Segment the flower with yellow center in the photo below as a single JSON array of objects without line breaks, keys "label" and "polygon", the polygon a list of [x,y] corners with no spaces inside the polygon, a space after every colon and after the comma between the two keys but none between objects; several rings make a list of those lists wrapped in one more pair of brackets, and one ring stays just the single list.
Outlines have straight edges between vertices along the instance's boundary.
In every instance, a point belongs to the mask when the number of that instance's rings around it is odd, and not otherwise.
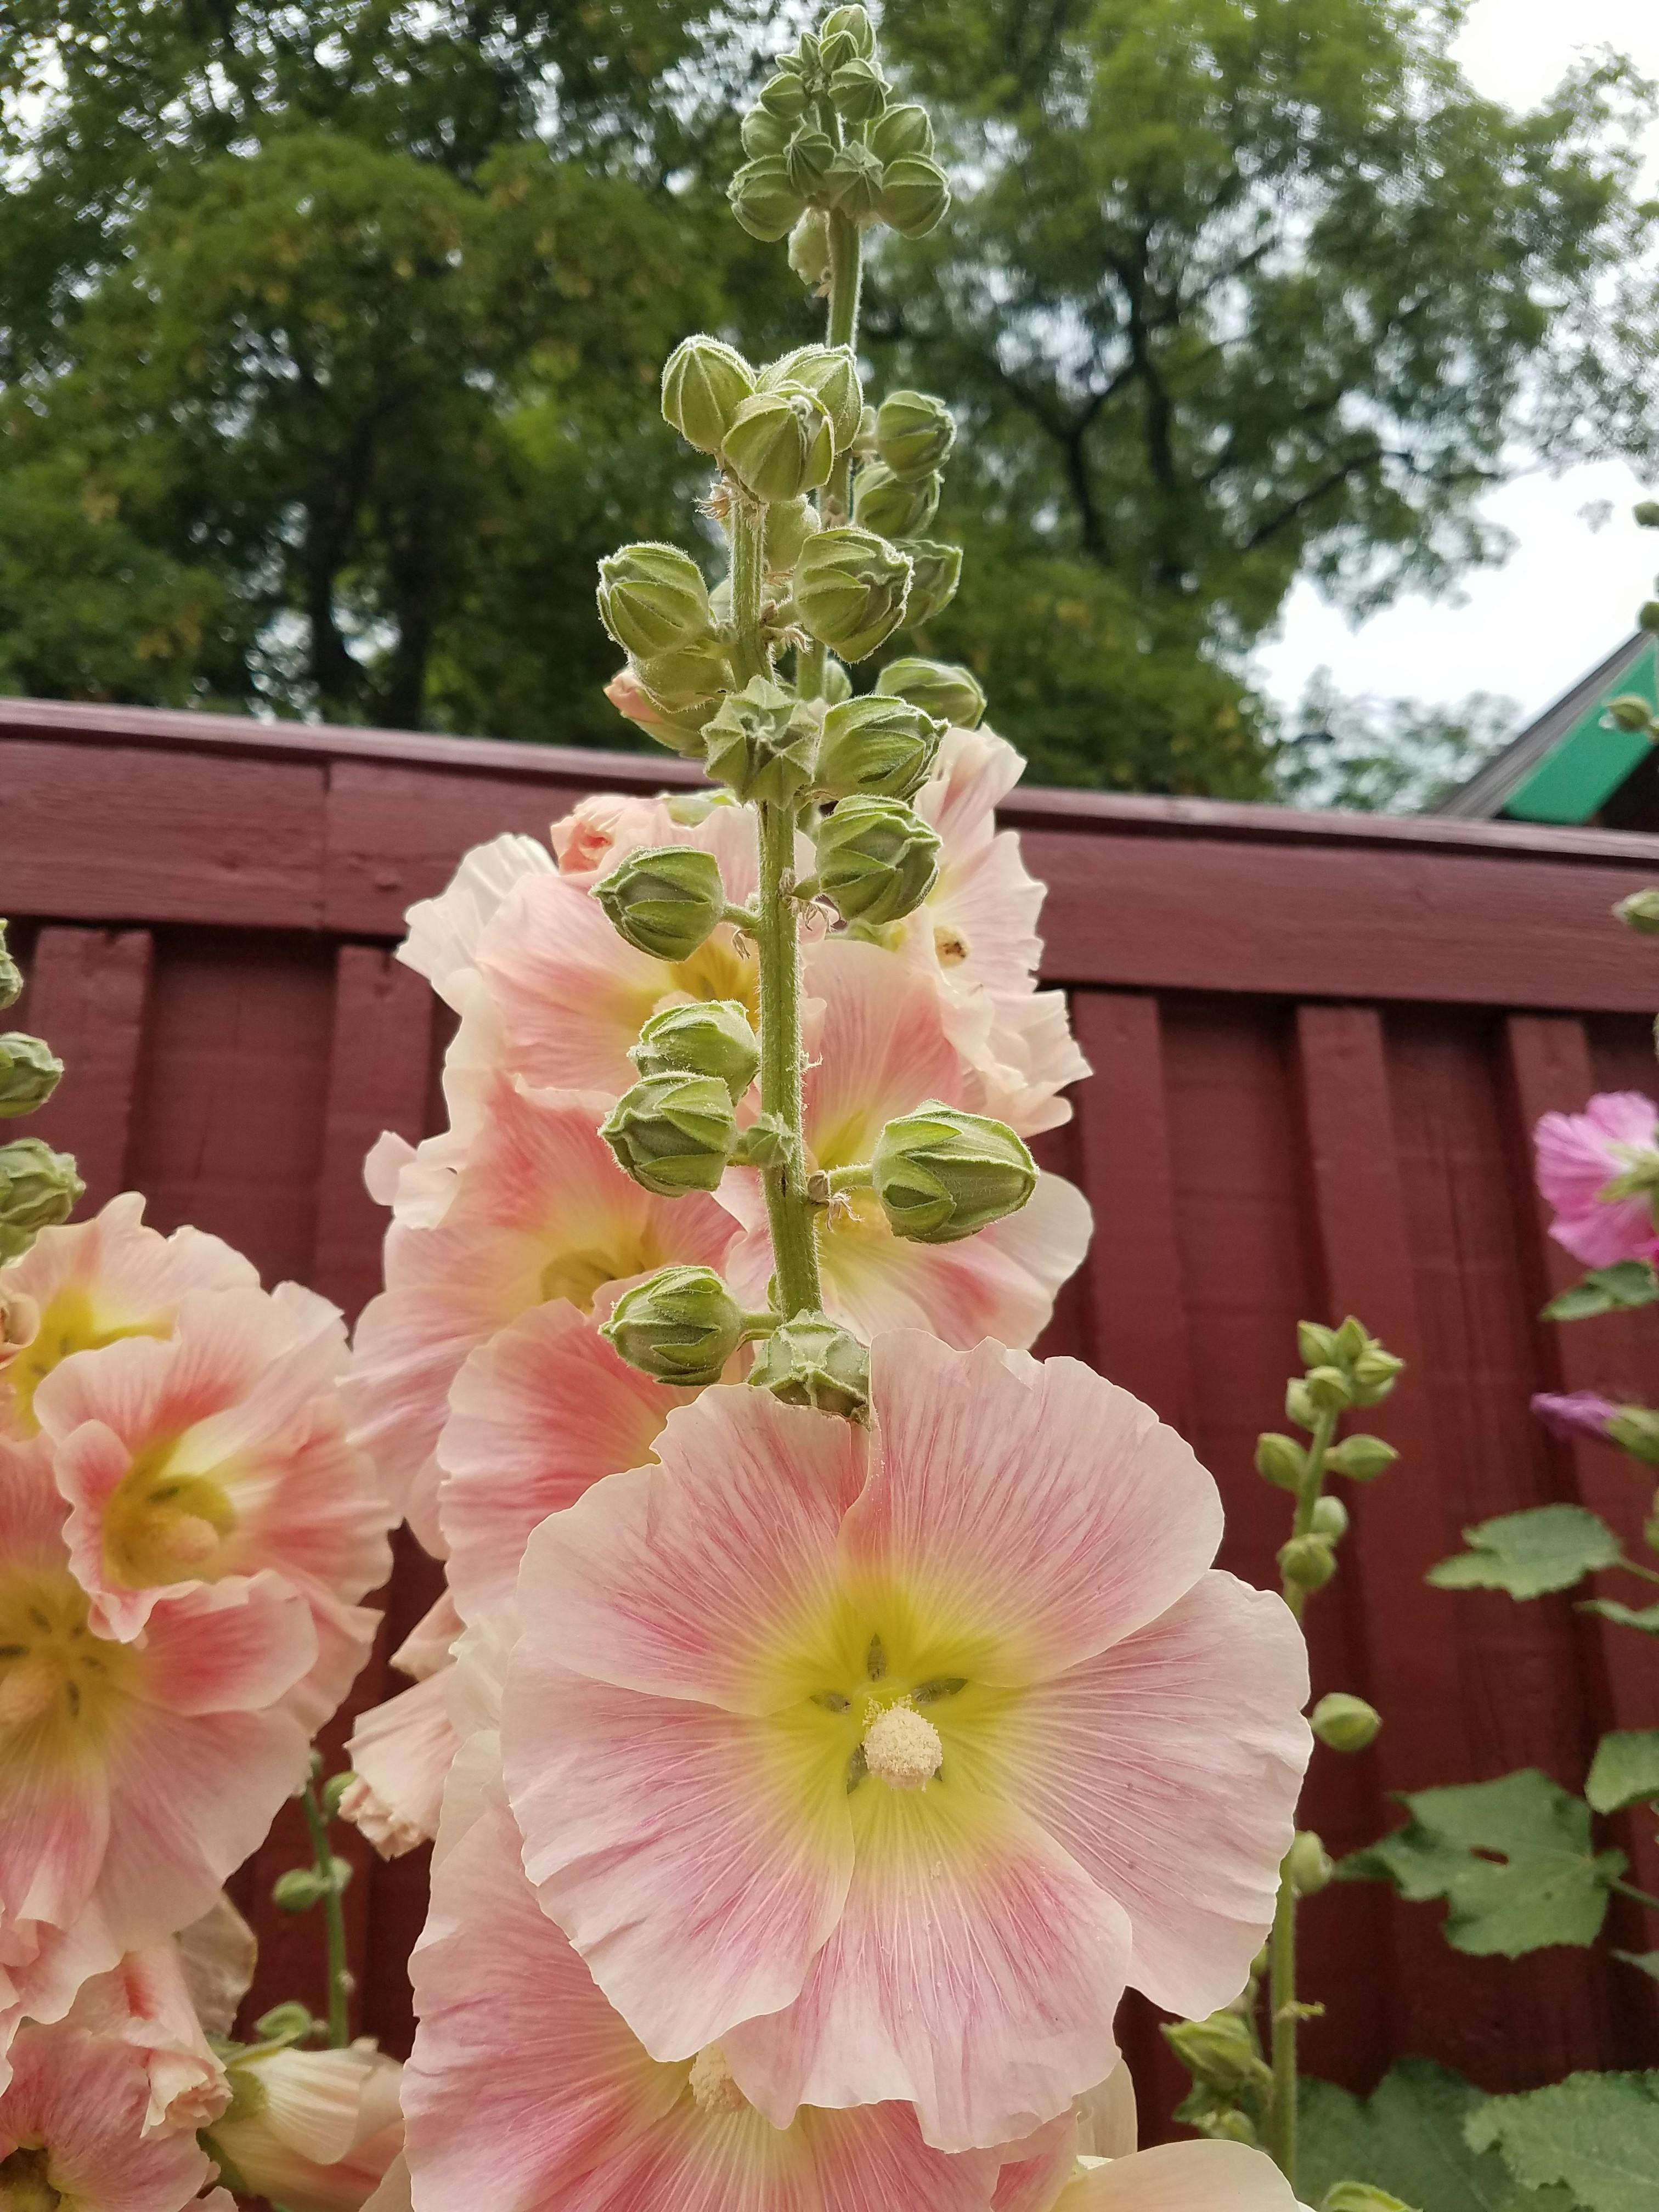
[{"label": "flower with yellow center", "polygon": [[[140,2052],[121,2039],[64,2025],[25,2027],[14,2046],[15,2075],[0,2097],[0,2212],[186,2212],[212,2178],[212,2166],[191,2132],[147,2136],[143,2129],[149,2090]],[[216,2191],[199,2212],[231,2212],[228,2196]]]}]

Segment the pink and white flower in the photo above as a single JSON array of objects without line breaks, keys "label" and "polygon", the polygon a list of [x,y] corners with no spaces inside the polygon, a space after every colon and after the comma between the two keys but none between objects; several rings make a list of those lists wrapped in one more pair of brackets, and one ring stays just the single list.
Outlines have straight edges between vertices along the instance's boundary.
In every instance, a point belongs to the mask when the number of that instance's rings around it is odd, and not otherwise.
[{"label": "pink and white flower", "polygon": [[13,2046],[13,2079],[0,2097],[0,2203],[29,2212],[51,2205],[68,2212],[183,2212],[212,2178],[212,2167],[191,2132],[146,2132],[151,2085],[140,2052],[131,2043],[64,2024],[24,2028]]},{"label": "pink and white flower", "polygon": [[500,1696],[508,1651],[516,1635],[516,1613],[510,1597],[479,1618],[459,1639],[442,1666],[418,1680],[413,1688],[359,1716],[348,1750],[355,1778],[343,1796],[340,1809],[384,1858],[397,1856],[435,1837],[450,1797],[454,1763],[464,1746],[483,1731],[493,1735],[498,1727]]},{"label": "pink and white flower", "polygon": [[255,2050],[232,2058],[228,2068],[234,2098],[228,2111],[205,2135],[208,2148],[243,2191],[279,2203],[289,2212],[359,2212],[374,2194],[402,2148],[403,2122],[399,2104],[400,2064],[367,2043],[339,2051]]},{"label": "pink and white flower", "polygon": [[1593,1097],[1583,1114],[1548,1113],[1540,1118],[1534,1134],[1538,1189],[1555,1211],[1549,1233],[1589,1267],[1606,1267],[1626,1259],[1653,1259],[1659,1252],[1653,1201],[1659,1190],[1659,1107],[1639,1092],[1615,1092]]},{"label": "pink and white flower", "polygon": [[654,2059],[674,2063],[718,2042],[743,2094],[779,2128],[800,2108],[914,2102],[927,2142],[954,2152],[1021,2139],[1113,2068],[1112,2014],[1127,1984],[1172,2011],[1200,2017],[1235,1995],[1268,1925],[1310,1741],[1303,1641],[1283,1603],[1210,1569],[1222,1526],[1216,1486],[1182,1442],[1133,1399],[1071,1360],[1037,1364],[988,1342],[966,1355],[908,1332],[872,1346],[872,1432],[723,1385],[670,1416],[654,1466],[611,1477],[535,1532],[520,1581],[520,1620],[502,1723],[507,1784],[539,1898]]},{"label": "pink and white flower", "polygon": [[194,2004],[179,1946],[171,1940],[127,1954],[113,1968],[83,1983],[66,2017],[67,2023],[95,2036],[122,2041],[137,2052],[145,2070],[149,2094],[141,2130],[145,2136],[182,2131],[191,2134],[219,2118],[229,2102],[230,2090],[222,2066],[207,2043]]}]

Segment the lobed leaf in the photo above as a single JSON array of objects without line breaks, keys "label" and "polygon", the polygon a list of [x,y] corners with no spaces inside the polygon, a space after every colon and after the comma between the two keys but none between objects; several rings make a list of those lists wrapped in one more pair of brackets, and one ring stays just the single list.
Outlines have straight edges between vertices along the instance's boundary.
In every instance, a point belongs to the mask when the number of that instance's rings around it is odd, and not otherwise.
[{"label": "lobed leaf", "polygon": [[1542,1310],[1543,1318],[1562,1322],[1590,1317],[1614,1310],[1641,1307],[1659,1299],[1659,1276],[1650,1261],[1626,1260],[1589,1272],[1582,1280],[1553,1297]]},{"label": "lobed leaf", "polygon": [[1583,2073],[1534,2091],[1490,2100],[1471,2115],[1465,2128],[1469,2144],[1475,2151],[1498,2150],[1512,2178],[1528,2189],[1563,2186],[1586,2212],[1652,2212],[1659,2201],[1659,2073]]},{"label": "lobed leaf", "polygon": [[1429,1571],[1427,1580],[1439,1589],[1501,1589],[1519,1600],[1571,1588],[1589,1571],[1616,1565],[1623,1554],[1619,1539],[1599,1516],[1579,1506],[1559,1504],[1497,1517],[1463,1530],[1471,1550],[1440,1562]]},{"label": "lobed leaf", "polygon": [[1659,1729],[1610,1732],[1600,1741],[1586,1784],[1585,1797],[1594,1811],[1608,1815],[1629,1806],[1659,1797]]},{"label": "lobed leaf", "polygon": [[1565,2190],[1533,2191],[1517,2185],[1498,2153],[1474,2149],[1463,2133],[1468,2118],[1487,2103],[1486,2094],[1431,2061],[1413,2057],[1399,2062],[1370,2099],[1358,2097],[1332,2084],[1308,2079],[1302,2083],[1297,2194],[1315,2205],[1344,2181],[1361,2180],[1426,2212],[1573,2212],[1573,2197]]},{"label": "lobed leaf", "polygon": [[1620,1626],[1630,1627],[1649,1635],[1659,1635],[1659,1603],[1645,1608],[1634,1609],[1617,1601],[1603,1599],[1594,1599],[1577,1602],[1577,1610],[1595,1615]]}]

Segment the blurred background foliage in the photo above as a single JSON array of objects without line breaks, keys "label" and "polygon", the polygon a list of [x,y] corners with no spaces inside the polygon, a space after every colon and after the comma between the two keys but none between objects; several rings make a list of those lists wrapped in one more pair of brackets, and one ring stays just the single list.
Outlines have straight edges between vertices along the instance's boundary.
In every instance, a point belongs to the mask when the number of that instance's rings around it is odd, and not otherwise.
[{"label": "blurred background foliage", "polygon": [[[660,361],[687,329],[713,329],[759,356],[817,333],[819,308],[725,210],[739,110],[805,10],[700,0],[9,0],[0,94],[0,689],[46,696],[211,706],[568,743],[631,742],[599,690],[615,659],[592,612],[593,562],[626,538],[690,536],[704,473],[660,422],[654,396]],[[1517,466],[1659,450],[1655,210],[1638,202],[1634,143],[1650,92],[1617,63],[1582,70],[1539,111],[1516,115],[1476,96],[1447,58],[1457,0],[887,0],[882,27],[891,69],[933,108],[962,191],[941,232],[878,258],[867,297],[867,349],[879,380],[939,391],[964,422],[939,526],[968,549],[957,602],[905,648],[970,662],[1039,778],[1118,788],[1407,805],[1494,743],[1500,708],[1481,699],[1453,714],[1313,698],[1282,728],[1249,683],[1249,656],[1303,574],[1358,613],[1497,556],[1477,502]]]}]

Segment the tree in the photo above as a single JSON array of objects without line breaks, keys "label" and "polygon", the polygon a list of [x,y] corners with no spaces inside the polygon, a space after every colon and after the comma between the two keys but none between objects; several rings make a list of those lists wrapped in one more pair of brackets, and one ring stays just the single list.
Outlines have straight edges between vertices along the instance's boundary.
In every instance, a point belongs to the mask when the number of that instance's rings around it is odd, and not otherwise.
[{"label": "tree", "polygon": [[1396,813],[1427,811],[1480,770],[1515,731],[1519,707],[1510,699],[1476,691],[1454,705],[1437,705],[1407,697],[1346,696],[1337,689],[1328,669],[1321,668],[1310,681],[1289,731],[1276,742],[1270,757],[1273,794],[1289,805]]}]

